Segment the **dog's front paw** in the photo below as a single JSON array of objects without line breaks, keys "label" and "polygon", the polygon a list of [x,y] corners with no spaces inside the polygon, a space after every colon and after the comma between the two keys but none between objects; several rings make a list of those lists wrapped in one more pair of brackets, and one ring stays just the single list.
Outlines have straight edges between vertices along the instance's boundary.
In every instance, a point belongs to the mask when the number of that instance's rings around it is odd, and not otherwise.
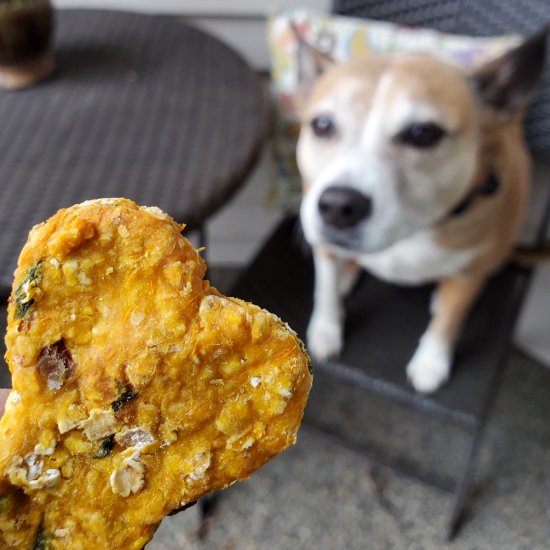
[{"label": "dog's front paw", "polygon": [[417,392],[425,394],[429,394],[435,392],[449,379],[452,361],[452,355],[450,349],[436,337],[428,333],[423,336],[415,353],[409,363],[406,370],[409,380]]},{"label": "dog's front paw", "polygon": [[307,336],[308,350],[315,359],[319,361],[323,361],[339,355],[341,351],[343,342],[342,329],[341,325],[337,322],[330,321],[316,317],[312,317],[307,332]]},{"label": "dog's front paw", "polygon": [[416,358],[416,355],[409,363],[407,367],[407,375],[411,383],[417,392],[425,394],[429,394],[434,392],[440,388],[449,378],[450,366],[449,362],[436,357],[426,358]]}]

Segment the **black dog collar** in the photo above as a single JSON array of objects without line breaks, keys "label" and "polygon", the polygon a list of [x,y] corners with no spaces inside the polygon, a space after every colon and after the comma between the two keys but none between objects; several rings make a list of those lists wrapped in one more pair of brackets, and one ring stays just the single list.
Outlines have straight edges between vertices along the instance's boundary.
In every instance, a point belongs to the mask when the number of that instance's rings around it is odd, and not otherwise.
[{"label": "black dog collar", "polygon": [[490,196],[496,193],[500,187],[500,183],[493,171],[491,172],[485,183],[481,186],[472,190],[458,205],[454,207],[444,219],[452,218],[463,214],[471,205],[478,196]]}]

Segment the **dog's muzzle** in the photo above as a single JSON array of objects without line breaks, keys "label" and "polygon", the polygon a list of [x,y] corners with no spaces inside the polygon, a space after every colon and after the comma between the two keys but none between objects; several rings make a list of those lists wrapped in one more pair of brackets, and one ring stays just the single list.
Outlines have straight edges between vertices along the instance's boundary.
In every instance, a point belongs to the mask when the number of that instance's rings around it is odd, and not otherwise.
[{"label": "dog's muzzle", "polygon": [[372,210],[372,200],[358,191],[350,187],[342,186],[333,186],[325,189],[319,198],[318,203],[318,207],[320,216],[325,225],[331,228],[342,229],[351,229],[357,226],[361,222],[368,218]]}]

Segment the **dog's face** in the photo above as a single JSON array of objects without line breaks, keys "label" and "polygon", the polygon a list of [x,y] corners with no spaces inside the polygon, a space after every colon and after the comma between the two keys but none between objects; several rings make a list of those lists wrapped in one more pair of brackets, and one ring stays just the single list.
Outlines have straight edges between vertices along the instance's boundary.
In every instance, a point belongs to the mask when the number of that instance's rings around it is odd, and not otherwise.
[{"label": "dog's face", "polygon": [[419,228],[426,226],[445,216],[467,193],[472,184],[476,170],[480,145],[480,127],[478,107],[468,80],[456,69],[427,55],[410,55],[396,58],[381,58],[373,56],[336,65],[328,70],[315,85],[302,111],[302,125],[298,148],[298,162],[304,182],[304,196],[301,215],[306,236],[311,244],[329,244],[361,253],[375,252],[385,248]]}]

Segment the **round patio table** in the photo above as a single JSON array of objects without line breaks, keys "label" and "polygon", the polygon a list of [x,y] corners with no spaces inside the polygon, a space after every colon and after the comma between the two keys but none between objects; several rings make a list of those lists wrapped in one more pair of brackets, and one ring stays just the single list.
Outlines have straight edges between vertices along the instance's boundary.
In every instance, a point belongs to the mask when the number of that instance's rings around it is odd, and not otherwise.
[{"label": "round patio table", "polygon": [[227,201],[242,184],[258,158],[265,131],[266,100],[259,79],[238,54],[211,36],[173,18],[106,11],[84,10],[57,11],[55,47],[57,70],[53,78],[33,88],[16,92],[0,92],[0,221],[0,287],[4,296],[9,291],[19,252],[32,226],[46,219],[59,209],[89,199],[104,197],[126,197],[143,205],[158,206],[190,229],[200,229],[208,218]]}]

